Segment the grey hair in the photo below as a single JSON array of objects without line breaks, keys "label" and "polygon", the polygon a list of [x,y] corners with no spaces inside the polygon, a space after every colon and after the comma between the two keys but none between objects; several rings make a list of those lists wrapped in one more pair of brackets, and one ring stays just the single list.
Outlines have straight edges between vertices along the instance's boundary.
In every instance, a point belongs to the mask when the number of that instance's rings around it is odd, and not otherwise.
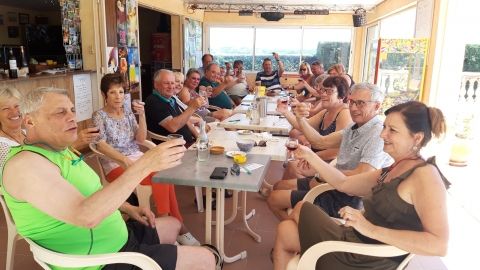
[{"label": "grey hair", "polygon": [[216,65],[219,66],[217,63],[213,62],[210,63],[206,66],[204,71],[209,71],[210,70],[212,66]]},{"label": "grey hair", "polygon": [[40,108],[43,102],[45,95],[50,93],[59,94],[63,95],[68,96],[66,89],[62,89],[51,87],[41,87],[30,91],[21,99],[20,106],[20,110],[23,115],[35,112]]},{"label": "grey hair", "polygon": [[351,91],[352,95],[355,91],[362,90],[367,90],[370,92],[371,96],[371,100],[377,102],[382,103],[384,99],[384,95],[382,91],[380,90],[378,86],[370,83],[366,83],[364,82],[362,83],[358,83],[354,84],[351,88]]},{"label": "grey hair", "polygon": [[1,102],[6,99],[12,98],[13,97],[18,99],[19,100],[23,99],[21,93],[15,88],[6,86],[4,87],[0,87],[0,102]]},{"label": "grey hair", "polygon": [[323,84],[323,82],[327,77],[328,79],[329,75],[324,73],[324,74],[319,75],[315,80],[314,82],[314,86],[318,86],[319,84]]},{"label": "grey hair", "polygon": [[161,75],[166,73],[167,74],[173,74],[171,75],[175,74],[171,71],[166,69],[159,69],[161,70],[157,70],[154,75],[154,81],[156,82],[160,80]]}]

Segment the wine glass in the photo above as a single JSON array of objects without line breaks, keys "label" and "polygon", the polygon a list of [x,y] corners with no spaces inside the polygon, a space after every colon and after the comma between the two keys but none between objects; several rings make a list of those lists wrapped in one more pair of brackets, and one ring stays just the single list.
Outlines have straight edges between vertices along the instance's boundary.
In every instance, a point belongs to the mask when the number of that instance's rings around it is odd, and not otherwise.
[{"label": "wine glass", "polygon": [[286,148],[287,148],[290,155],[290,157],[286,160],[291,161],[295,160],[295,159],[293,151],[295,151],[298,147],[298,140],[294,138],[288,138],[285,144]]}]

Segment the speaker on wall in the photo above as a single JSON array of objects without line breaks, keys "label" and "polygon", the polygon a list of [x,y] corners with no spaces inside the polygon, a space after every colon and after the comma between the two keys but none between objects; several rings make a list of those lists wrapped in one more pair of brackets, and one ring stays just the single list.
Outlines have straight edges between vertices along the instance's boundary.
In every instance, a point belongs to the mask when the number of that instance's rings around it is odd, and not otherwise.
[{"label": "speaker on wall", "polygon": [[261,15],[261,17],[268,21],[278,21],[283,18],[284,18],[284,13],[280,12],[262,12]]},{"label": "speaker on wall", "polygon": [[352,16],[353,20],[353,26],[356,27],[360,27],[366,25],[366,10],[362,8],[360,8],[356,10]]}]

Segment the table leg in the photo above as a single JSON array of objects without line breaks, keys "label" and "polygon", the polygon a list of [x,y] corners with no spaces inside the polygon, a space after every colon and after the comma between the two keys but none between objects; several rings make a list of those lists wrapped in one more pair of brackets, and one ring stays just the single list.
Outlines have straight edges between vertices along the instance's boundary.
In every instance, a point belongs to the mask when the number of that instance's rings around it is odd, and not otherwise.
[{"label": "table leg", "polygon": [[197,202],[197,211],[200,212],[204,212],[205,208],[204,210],[202,191],[202,187],[197,187],[196,185],[195,190],[195,194]]},{"label": "table leg", "polygon": [[211,188],[206,188],[206,207],[205,232],[205,243],[210,244],[212,243],[211,238],[212,217],[212,193]]},{"label": "table leg", "polygon": [[216,244],[219,251],[223,258],[225,263],[231,263],[236,261],[247,257],[247,252],[243,251],[240,253],[231,257],[226,256],[224,246],[224,227],[225,223],[224,216],[225,200],[224,195],[226,189],[218,188],[216,194],[217,192],[217,197],[216,220]]},{"label": "table leg", "polygon": [[247,193],[246,191],[242,191],[243,194],[242,199],[242,203],[243,207],[242,212],[243,210],[242,217],[243,222],[248,234],[255,240],[260,243],[262,239],[260,235],[256,233],[249,227],[248,220],[255,215],[255,209],[251,209],[253,210],[251,212],[247,214],[246,202],[247,200]]},{"label": "table leg", "polygon": [[[233,222],[235,219],[237,215],[238,211],[238,195],[239,191],[238,190],[234,190],[233,192],[232,203],[232,212],[230,216],[226,221],[225,219],[224,225],[227,225]],[[212,225],[216,225],[216,221],[212,221]]]}]

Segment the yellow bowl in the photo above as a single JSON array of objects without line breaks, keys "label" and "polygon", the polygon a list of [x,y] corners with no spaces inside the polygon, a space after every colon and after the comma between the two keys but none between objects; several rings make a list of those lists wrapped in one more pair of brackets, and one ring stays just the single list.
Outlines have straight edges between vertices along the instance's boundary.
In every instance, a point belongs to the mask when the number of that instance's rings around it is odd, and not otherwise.
[{"label": "yellow bowl", "polygon": [[234,162],[238,164],[242,164],[246,162],[247,160],[247,156],[242,154],[235,154],[233,157]]}]

